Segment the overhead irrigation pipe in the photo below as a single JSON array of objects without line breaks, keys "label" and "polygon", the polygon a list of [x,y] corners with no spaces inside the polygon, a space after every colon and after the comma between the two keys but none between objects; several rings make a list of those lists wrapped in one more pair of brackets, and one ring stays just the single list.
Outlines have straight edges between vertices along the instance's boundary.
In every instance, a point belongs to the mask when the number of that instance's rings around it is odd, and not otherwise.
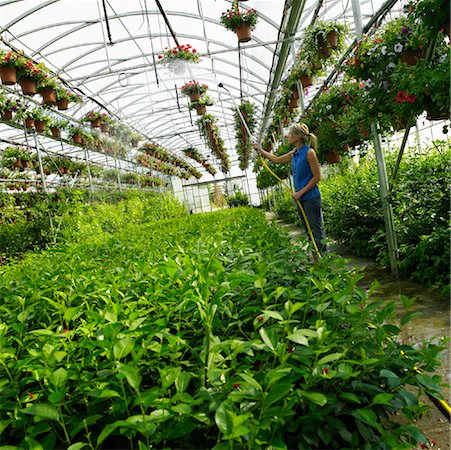
[{"label": "overhead irrigation pipe", "polygon": [[[307,231],[316,253],[318,258],[322,258],[312,232],[309,222],[303,207],[300,201],[296,199],[296,202],[302,214],[304,221],[306,225]],[[223,84],[219,82],[218,87],[223,89],[227,91],[244,126],[251,140],[252,134],[245,119],[244,118],[231,93]],[[284,185],[284,186],[293,196],[294,192],[286,182],[282,180],[279,176],[275,174],[267,164],[261,155],[259,155],[262,163],[265,168],[280,182]]]}]

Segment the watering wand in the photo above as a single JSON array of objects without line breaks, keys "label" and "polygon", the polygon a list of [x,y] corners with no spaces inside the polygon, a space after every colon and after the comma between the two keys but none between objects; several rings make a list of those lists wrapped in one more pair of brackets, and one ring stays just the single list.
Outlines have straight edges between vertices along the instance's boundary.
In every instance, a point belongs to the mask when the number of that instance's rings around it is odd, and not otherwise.
[{"label": "watering wand", "polygon": [[[315,240],[308,220],[304,209],[300,201],[296,199],[297,204],[305,222],[308,234],[313,245],[315,252],[319,258],[322,258]],[[250,131],[246,121],[243,116],[240,110],[237,106],[233,97],[229,90],[222,83],[218,83],[218,87],[226,90],[229,95],[242,122],[250,138],[251,138],[252,134]],[[283,184],[283,185],[293,196],[294,192],[289,185],[276,174],[273,172],[264,159],[261,155],[259,155],[263,165],[277,180]]]}]

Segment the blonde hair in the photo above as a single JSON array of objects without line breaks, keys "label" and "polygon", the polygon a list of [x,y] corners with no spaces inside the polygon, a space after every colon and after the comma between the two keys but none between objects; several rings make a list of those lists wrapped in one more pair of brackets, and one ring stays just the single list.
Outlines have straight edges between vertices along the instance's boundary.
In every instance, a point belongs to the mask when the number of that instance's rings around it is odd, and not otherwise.
[{"label": "blonde hair", "polygon": [[317,137],[312,132],[311,134],[308,127],[306,124],[301,122],[302,123],[297,123],[292,125],[290,129],[294,131],[294,133],[300,137],[302,142],[304,145],[308,145],[314,149],[315,150],[317,150]]}]

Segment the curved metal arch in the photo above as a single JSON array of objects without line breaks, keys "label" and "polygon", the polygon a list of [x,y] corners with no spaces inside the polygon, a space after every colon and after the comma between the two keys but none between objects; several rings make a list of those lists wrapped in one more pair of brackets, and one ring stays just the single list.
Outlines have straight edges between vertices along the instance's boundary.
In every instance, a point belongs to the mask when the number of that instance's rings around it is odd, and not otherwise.
[{"label": "curved metal arch", "polygon": [[[23,19],[36,12],[50,5],[59,1],[61,0],[47,0],[47,1],[34,7],[29,10],[18,16],[12,21],[5,25],[5,27],[2,27],[2,32],[4,31],[8,31],[9,28],[19,22]],[[4,6],[7,4],[15,3],[20,1],[22,0],[16,0],[18,1],[13,1],[5,3],[1,5],[0,6]]]},{"label": "curved metal arch", "polygon": [[[44,49],[50,46],[56,42],[88,26],[97,24],[104,21],[99,19],[94,21],[83,21],[80,25],[57,36],[56,36],[39,47],[31,56],[38,54]],[[23,14],[7,25],[7,29],[17,23],[24,18],[28,16],[34,12],[60,0],[48,0],[48,2],[41,7],[34,8]],[[137,12],[130,12],[112,15],[107,17],[109,20],[114,19],[119,19],[125,17],[142,16],[144,12],[141,11]],[[202,20],[199,16],[189,13],[177,11],[166,11],[166,14],[176,16],[187,17],[199,20]],[[277,29],[279,27],[271,19],[261,14],[260,18],[272,26]],[[204,18],[203,20],[217,25],[222,26],[219,20],[207,18]],[[38,30],[32,29],[27,32],[20,35],[22,37],[33,33]],[[62,26],[73,23],[81,23],[76,21],[77,22],[62,22],[58,25]],[[159,11],[148,11],[148,14],[159,15]],[[203,35],[195,38],[201,41],[205,41]],[[258,42],[260,40],[254,39]]]}]

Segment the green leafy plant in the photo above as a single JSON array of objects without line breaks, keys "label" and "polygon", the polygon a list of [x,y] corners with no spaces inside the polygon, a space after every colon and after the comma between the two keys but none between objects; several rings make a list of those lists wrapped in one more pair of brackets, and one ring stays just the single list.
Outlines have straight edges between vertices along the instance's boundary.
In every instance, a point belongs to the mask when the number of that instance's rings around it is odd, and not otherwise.
[{"label": "green leafy plant", "polygon": [[235,124],[235,129],[237,140],[237,145],[236,147],[240,163],[239,164],[240,169],[245,170],[249,167],[249,161],[252,149],[251,136],[249,136],[247,131],[242,122],[241,116],[244,118],[251,135],[255,129],[254,105],[249,101],[243,101],[238,107],[241,115],[236,111],[234,112]]},{"label": "green leafy plant", "polygon": [[[313,25],[306,27],[304,34],[303,45],[303,49],[307,55],[311,55],[311,60],[328,58],[332,54],[337,54],[344,50],[345,42],[345,38],[349,30],[348,25],[337,21],[321,21],[317,20]],[[332,44],[329,39],[329,37],[333,32],[336,37],[336,43]]]},{"label": "green leafy plant", "polygon": [[183,85],[180,89],[181,89],[182,94],[189,96],[191,94],[203,94],[208,90],[208,86],[206,84],[202,84],[195,80],[191,80]]},{"label": "green leafy plant", "polygon": [[23,57],[23,54],[17,52],[12,50],[2,49],[0,49],[0,66],[4,66],[12,68],[16,68],[20,66],[21,65],[21,61]]}]

